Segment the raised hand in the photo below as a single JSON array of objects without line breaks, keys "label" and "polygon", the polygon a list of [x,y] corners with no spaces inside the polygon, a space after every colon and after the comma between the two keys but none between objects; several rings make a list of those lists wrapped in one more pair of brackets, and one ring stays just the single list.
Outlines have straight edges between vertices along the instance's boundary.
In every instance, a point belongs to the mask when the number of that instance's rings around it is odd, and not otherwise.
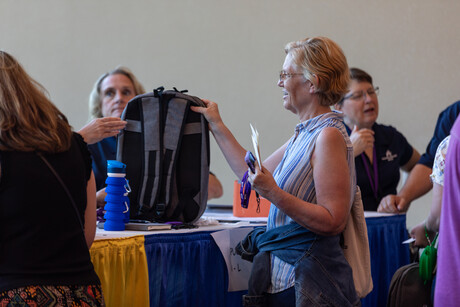
[{"label": "raised hand", "polygon": [[105,138],[117,135],[126,126],[127,122],[122,120],[118,117],[104,117],[94,119],[83,127],[78,132],[84,139],[87,144],[93,144],[98,142]]}]

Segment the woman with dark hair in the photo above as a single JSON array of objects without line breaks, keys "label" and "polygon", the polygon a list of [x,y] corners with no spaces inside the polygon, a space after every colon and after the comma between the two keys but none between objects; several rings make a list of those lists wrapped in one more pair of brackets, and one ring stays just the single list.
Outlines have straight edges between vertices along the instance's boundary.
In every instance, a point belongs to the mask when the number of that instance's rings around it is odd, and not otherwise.
[{"label": "woman with dark hair", "polygon": [[347,94],[335,105],[336,109],[343,112],[347,130],[353,145],[356,169],[357,183],[361,190],[364,210],[371,211],[377,211],[381,200],[389,194],[395,194],[400,178],[400,169],[409,173],[420,158],[419,152],[411,146],[403,135],[393,127],[376,123],[379,111],[378,88],[373,85],[372,77],[363,70],[356,68],[350,68],[351,81]]},{"label": "woman with dark hair", "polygon": [[85,143],[80,135],[72,132],[66,118],[45,95],[43,87],[28,75],[14,57],[0,50],[0,305],[51,305],[52,303],[71,306],[104,306],[101,286],[90,259],[89,248],[94,240],[96,225],[96,207],[94,175],[91,170],[91,159]]}]

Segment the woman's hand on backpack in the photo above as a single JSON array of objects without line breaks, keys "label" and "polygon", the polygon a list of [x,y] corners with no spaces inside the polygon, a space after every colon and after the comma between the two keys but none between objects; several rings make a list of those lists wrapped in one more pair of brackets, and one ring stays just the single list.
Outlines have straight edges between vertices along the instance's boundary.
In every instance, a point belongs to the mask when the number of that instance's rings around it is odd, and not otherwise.
[{"label": "woman's hand on backpack", "polygon": [[203,115],[206,119],[208,121],[209,125],[211,131],[215,130],[216,126],[222,123],[222,120],[218,109],[218,105],[216,103],[206,99],[201,100],[205,103],[206,107],[191,106],[191,110],[195,112],[203,114]]},{"label": "woman's hand on backpack", "polygon": [[126,126],[127,122],[122,120],[117,117],[104,117],[94,119],[83,127],[78,132],[83,138],[87,144],[93,144],[98,142],[105,138],[115,136],[119,134],[122,129]]}]

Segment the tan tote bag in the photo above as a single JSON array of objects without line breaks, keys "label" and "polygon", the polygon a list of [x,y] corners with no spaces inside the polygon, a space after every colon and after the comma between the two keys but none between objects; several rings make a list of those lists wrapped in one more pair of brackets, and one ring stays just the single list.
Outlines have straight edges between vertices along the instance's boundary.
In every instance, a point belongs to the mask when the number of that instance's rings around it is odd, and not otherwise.
[{"label": "tan tote bag", "polygon": [[348,221],[343,233],[344,239],[344,255],[352,269],[354,282],[356,291],[359,297],[362,298],[372,291],[373,287],[373,283],[371,274],[370,253],[369,248],[367,227],[365,219],[361,194],[358,185]]}]

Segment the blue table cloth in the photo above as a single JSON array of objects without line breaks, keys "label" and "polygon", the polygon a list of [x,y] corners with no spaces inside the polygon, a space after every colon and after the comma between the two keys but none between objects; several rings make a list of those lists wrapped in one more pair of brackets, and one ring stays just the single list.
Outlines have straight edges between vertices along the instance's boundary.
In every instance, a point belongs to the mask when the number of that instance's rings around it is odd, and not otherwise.
[{"label": "blue table cloth", "polygon": [[224,258],[209,232],[193,232],[195,233],[171,234],[158,234],[145,236],[145,247],[148,265],[150,290],[150,306],[238,306],[242,306],[241,297],[247,291],[233,292],[228,292],[228,274]]},{"label": "blue table cloth", "polygon": [[[247,291],[228,292],[228,274],[224,259],[217,245],[208,231],[178,234],[155,234],[145,236],[145,247],[148,265],[150,290],[150,306],[198,306],[242,306],[241,296]],[[390,282],[395,271],[401,266],[409,263],[409,250],[407,245],[402,245],[401,242],[408,238],[405,214],[392,216],[366,218],[370,247],[371,265],[374,289],[367,297],[362,300],[362,306],[385,306]]]},{"label": "blue table cloth", "polygon": [[366,222],[368,230],[369,245],[370,249],[371,270],[374,288],[362,301],[362,306],[376,307],[381,306],[386,306],[388,291],[392,276],[398,268],[409,263],[410,259],[410,253],[408,244],[401,244],[405,240],[409,238],[406,226],[406,215],[395,215],[393,216],[366,218]]}]

